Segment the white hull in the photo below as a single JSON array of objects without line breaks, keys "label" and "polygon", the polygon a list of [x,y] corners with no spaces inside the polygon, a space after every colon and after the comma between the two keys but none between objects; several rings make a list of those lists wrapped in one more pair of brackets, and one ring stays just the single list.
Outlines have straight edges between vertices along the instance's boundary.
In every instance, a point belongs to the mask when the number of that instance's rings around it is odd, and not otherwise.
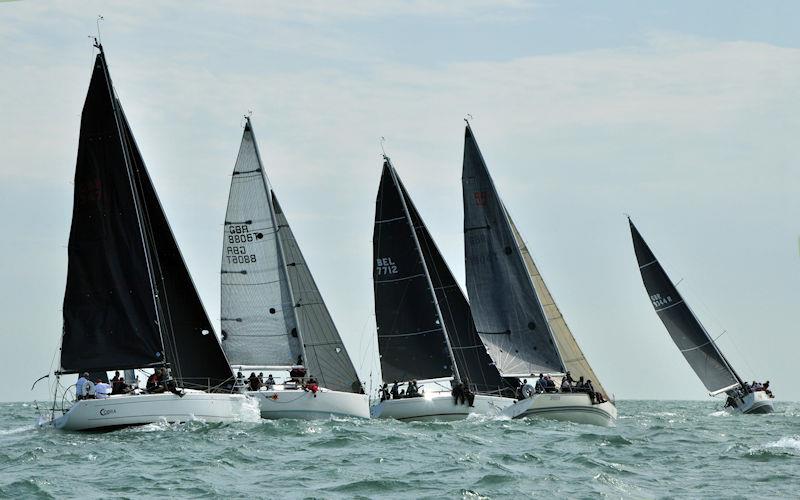
[{"label": "white hull", "polygon": [[514,399],[495,396],[481,395],[476,395],[472,408],[466,404],[456,404],[450,392],[434,392],[421,397],[386,400],[373,407],[373,418],[390,418],[407,421],[448,421],[465,419],[468,415],[473,414],[492,416],[503,416],[503,409],[514,403]]},{"label": "white hull", "polygon": [[589,396],[585,393],[558,393],[546,394],[537,394],[532,397],[517,402],[506,409],[503,413],[512,418],[538,417],[549,419],[602,426],[613,426],[617,418],[617,409],[610,401],[599,404],[592,404]]},{"label": "white hull", "polygon": [[89,399],[78,401],[63,415],[56,418],[50,423],[58,429],[75,431],[107,429],[161,422],[177,423],[195,420],[210,422],[224,422],[252,420],[255,405],[243,394],[218,394],[186,389],[183,397],[170,393],[133,395],[119,395],[104,399]]},{"label": "white hull", "polygon": [[251,391],[245,393],[259,402],[261,418],[270,419],[290,418],[299,419],[327,419],[333,416],[340,417],[352,417],[369,418],[369,404],[367,395],[335,391],[322,388],[315,394],[299,389],[294,390],[278,389]]},{"label": "white hull", "polygon": [[758,391],[747,394],[742,400],[737,401],[738,405],[736,408],[731,407],[725,408],[732,413],[753,414],[765,414],[774,412],[773,401],[764,391]]}]

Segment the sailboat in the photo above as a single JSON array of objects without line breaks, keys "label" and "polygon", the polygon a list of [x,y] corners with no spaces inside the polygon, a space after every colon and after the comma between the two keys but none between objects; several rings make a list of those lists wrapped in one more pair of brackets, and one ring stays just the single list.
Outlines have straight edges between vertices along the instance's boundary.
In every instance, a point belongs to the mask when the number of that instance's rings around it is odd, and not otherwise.
[{"label": "sailboat", "polygon": [[[113,86],[102,45],[96,43],[98,51],[82,115],[74,188],[74,203],[68,250],[68,269],[63,311],[63,332],[53,407],[46,423],[65,430],[105,429],[163,421],[180,422],[196,419],[218,422],[246,419],[253,406],[244,395],[231,393],[233,375],[194,286]],[[165,370],[174,392],[113,394],[105,399],[80,399],[65,408],[70,392],[61,387],[60,378],[66,375],[87,372],[107,381],[106,371],[144,369]]]},{"label": "sailboat", "polygon": [[[233,172],[224,226],[221,272],[221,307],[222,345],[235,370],[268,373],[267,382],[259,379],[255,386],[239,377],[238,385],[259,402],[262,418],[288,418],[309,419],[336,416],[369,417],[369,403],[361,382],[268,179],[257,146],[251,121],[247,116],[240,148]],[[272,371],[286,375],[271,379]]]},{"label": "sailboat", "polygon": [[[497,192],[468,122],[466,127],[462,178],[467,289],[476,329],[502,377],[527,380],[541,374],[551,376],[557,388],[568,372],[572,378],[591,382],[595,391],[604,399],[607,394],[577,343],[538,270],[521,236]],[[547,392],[532,394],[505,409],[503,414],[516,418],[533,416],[598,425],[612,425],[617,418],[617,409],[611,401],[595,402],[587,392],[578,392],[577,388],[568,392]]]},{"label": "sailboat", "polygon": [[[466,418],[470,414],[500,415],[504,408],[514,403],[515,385],[501,377],[475,330],[467,300],[438,249],[388,157],[384,156],[383,170],[377,197],[373,243],[375,309],[380,357],[384,383],[408,388],[412,380],[422,384],[419,396],[386,398],[373,408],[373,417],[405,420],[454,420]],[[475,395],[471,405],[451,393],[451,383],[454,388],[460,384]]]},{"label": "sailboat", "polygon": [[629,217],[628,219],[634,248],[643,282],[652,304],[675,344],[713,397],[724,393],[728,396],[725,407],[727,411],[751,414],[770,413],[774,411],[772,399],[766,390],[760,390],[751,386],[742,380],[719,348],[715,340],[709,334],[691,310]]}]

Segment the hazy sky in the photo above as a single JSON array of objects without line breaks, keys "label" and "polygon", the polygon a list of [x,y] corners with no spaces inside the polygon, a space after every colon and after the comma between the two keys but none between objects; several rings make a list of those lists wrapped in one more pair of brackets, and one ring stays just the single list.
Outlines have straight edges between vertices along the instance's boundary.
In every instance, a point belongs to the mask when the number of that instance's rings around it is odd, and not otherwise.
[{"label": "hazy sky", "polygon": [[575,335],[606,388],[620,398],[705,398],[706,392],[667,335],[643,289],[623,212],[630,214],[697,314],[718,341],[743,378],[769,379],[780,399],[800,399],[800,386],[793,384],[800,345],[797,316],[800,309],[800,154],[797,147],[800,130],[800,4],[795,2],[517,1],[316,1],[298,2],[79,2],[0,2],[0,253],[0,310],[3,320],[0,401],[45,398],[44,391],[29,392],[30,383],[48,371],[59,343],[79,120],[92,66],[96,14],[104,14],[101,33],[116,88],[205,306],[218,326],[221,237],[230,176],[241,138],[241,115],[250,109],[269,177],[363,379],[377,378],[371,266],[374,201],[381,170],[379,136],[458,279],[464,277],[460,172],[463,149],[463,116],[472,113],[474,131],[503,198]]}]

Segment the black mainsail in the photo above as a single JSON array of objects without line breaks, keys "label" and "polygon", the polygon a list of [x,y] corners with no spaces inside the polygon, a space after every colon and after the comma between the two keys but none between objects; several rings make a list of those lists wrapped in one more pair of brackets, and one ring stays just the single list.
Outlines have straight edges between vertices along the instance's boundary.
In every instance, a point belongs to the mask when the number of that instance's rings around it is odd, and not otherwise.
[{"label": "black mainsail", "polygon": [[505,207],[497,192],[468,123],[465,130],[465,140],[462,177],[466,268],[466,284],[476,328],[501,374],[506,377],[523,376],[538,373],[561,373],[564,368],[548,322],[525,264],[520,246],[515,236],[513,225]]},{"label": "black mainsail", "polygon": [[410,208],[390,160],[386,157],[377,196],[373,240],[373,274],[377,331],[381,364],[384,381],[408,381],[414,379],[459,378],[458,367],[453,365],[453,357],[446,330],[448,326],[442,319],[435,286],[432,281],[410,213]]},{"label": "black mainsail", "polygon": [[652,304],[674,342],[696,374],[711,393],[717,393],[742,384],[741,379],[718,348],[716,344],[685,302],[661,265],[629,217],[629,224],[635,252],[643,282]]},{"label": "black mainsail", "polygon": [[63,311],[64,322],[59,373],[94,372],[169,365],[177,379],[191,383],[216,385],[231,378],[232,374],[194,287],[113,88],[103,50],[100,46],[83,110],[76,168],[73,216],[68,249],[68,272]]}]

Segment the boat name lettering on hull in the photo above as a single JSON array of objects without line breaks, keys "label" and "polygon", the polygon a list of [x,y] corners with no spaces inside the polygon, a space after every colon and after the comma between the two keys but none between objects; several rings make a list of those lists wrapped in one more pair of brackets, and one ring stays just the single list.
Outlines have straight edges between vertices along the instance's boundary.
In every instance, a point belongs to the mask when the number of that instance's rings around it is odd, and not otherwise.
[{"label": "boat name lettering on hull", "polygon": [[98,411],[101,416],[105,416],[109,415],[114,414],[116,413],[116,409],[110,409],[102,408]]}]

